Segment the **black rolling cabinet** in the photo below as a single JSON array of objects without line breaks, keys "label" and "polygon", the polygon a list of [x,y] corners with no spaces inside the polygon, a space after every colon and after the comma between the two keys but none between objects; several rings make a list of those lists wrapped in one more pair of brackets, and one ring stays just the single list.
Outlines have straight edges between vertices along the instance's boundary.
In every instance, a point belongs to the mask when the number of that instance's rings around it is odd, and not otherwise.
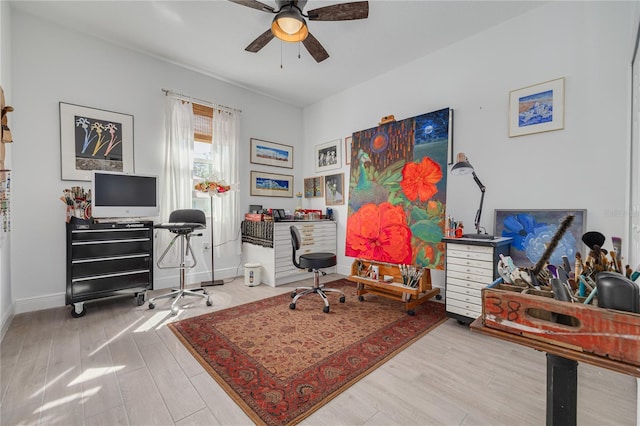
[{"label": "black rolling cabinet", "polygon": [[87,224],[83,223],[67,223],[67,268],[66,305],[73,305],[71,312],[73,317],[83,316],[86,312],[84,302],[101,298],[124,295],[134,295],[138,306],[144,304],[147,290],[153,289],[153,222],[149,221],[108,223]]}]

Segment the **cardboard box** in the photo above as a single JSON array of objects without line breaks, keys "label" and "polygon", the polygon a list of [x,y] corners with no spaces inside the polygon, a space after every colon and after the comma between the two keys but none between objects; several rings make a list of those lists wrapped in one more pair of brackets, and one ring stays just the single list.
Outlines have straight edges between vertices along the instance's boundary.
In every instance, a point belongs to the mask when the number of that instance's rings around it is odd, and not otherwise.
[{"label": "cardboard box", "polygon": [[484,326],[523,336],[532,339],[578,351],[587,352],[640,367],[640,314],[601,308],[580,303],[561,302],[552,298],[503,290],[498,288],[484,288],[482,292],[482,321]]}]

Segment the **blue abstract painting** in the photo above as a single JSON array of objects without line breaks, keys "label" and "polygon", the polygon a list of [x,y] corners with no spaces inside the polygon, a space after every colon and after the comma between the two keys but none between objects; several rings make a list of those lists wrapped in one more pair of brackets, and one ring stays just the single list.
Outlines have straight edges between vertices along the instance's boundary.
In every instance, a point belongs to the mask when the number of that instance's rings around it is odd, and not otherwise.
[{"label": "blue abstract painting", "polygon": [[562,257],[566,255],[571,263],[575,262],[576,253],[581,251],[581,255],[585,255],[586,248],[581,239],[585,231],[586,219],[586,210],[495,210],[495,230],[494,235],[512,238],[510,250],[510,255],[516,266],[521,267],[529,267],[537,263],[546,249],[547,245],[554,236],[564,218],[569,215],[573,215],[574,219],[571,225],[562,237],[558,245],[549,259],[549,263],[555,265],[562,265]]}]

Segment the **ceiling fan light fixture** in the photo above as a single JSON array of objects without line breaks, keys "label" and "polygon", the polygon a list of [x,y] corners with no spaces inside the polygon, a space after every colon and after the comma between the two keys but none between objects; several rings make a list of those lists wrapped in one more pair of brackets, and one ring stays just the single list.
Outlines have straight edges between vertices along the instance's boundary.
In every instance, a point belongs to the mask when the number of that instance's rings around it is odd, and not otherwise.
[{"label": "ceiling fan light fixture", "polygon": [[299,42],[305,40],[308,35],[308,29],[305,21],[300,14],[293,11],[293,10],[281,11],[274,19],[271,26],[271,30],[274,36],[281,40],[288,42]]}]

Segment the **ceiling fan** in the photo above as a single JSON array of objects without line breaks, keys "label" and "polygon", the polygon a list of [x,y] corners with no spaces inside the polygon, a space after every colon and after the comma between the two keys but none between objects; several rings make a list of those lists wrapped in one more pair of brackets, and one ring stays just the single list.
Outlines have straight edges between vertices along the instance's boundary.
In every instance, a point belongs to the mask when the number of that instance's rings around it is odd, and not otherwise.
[{"label": "ceiling fan", "polygon": [[305,14],[303,10],[308,0],[276,0],[277,9],[256,0],[228,0],[234,3],[269,13],[275,14],[271,27],[252,42],[244,50],[255,53],[265,46],[275,37],[288,42],[302,42],[306,49],[317,62],[321,62],[330,56],[320,43],[308,30],[305,18],[311,21],[338,21],[364,19],[368,17],[369,6],[367,1],[358,1],[327,6],[311,10]]}]

